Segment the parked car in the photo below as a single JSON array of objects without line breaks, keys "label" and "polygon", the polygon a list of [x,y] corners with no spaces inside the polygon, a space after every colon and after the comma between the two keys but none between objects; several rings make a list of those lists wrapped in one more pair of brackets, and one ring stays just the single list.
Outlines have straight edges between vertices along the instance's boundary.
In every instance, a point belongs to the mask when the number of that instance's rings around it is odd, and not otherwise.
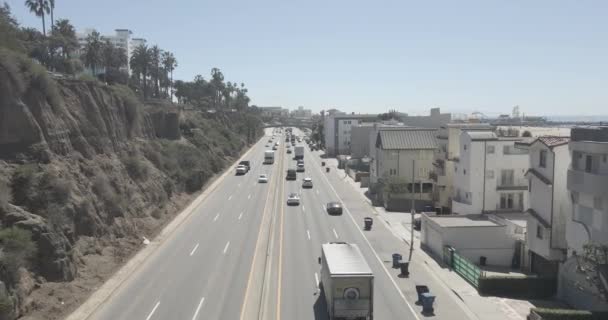
[{"label": "parked car", "polygon": [[327,213],[331,215],[342,215],[343,209],[342,210],[342,205],[338,202],[328,202],[326,206]]},{"label": "parked car", "polygon": [[287,200],[287,205],[294,205],[296,206],[300,204],[300,198],[298,194],[296,193],[290,193]]},{"label": "parked car", "polygon": [[268,176],[265,174],[260,174],[258,180],[259,183],[267,183],[268,181]]},{"label": "parked car", "polygon": [[312,179],[309,177],[307,177],[303,179],[302,188],[312,188],[313,186]]}]

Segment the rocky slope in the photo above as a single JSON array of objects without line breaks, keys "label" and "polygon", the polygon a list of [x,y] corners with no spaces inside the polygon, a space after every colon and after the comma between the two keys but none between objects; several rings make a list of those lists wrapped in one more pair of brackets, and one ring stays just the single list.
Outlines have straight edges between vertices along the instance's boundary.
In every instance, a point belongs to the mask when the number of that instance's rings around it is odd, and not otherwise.
[{"label": "rocky slope", "polygon": [[85,299],[87,295],[141,246],[143,236],[151,238],[212,176],[220,171],[262,133],[261,120],[247,112],[220,112],[211,114],[162,105],[143,106],[128,88],[91,82],[50,79],[44,70],[24,58],[0,54],[0,318],[55,319],[63,317]]}]

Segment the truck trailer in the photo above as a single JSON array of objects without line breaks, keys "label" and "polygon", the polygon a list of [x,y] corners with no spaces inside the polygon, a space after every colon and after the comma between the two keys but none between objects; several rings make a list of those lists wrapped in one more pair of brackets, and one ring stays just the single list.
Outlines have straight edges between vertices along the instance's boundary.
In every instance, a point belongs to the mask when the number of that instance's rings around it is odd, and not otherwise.
[{"label": "truck trailer", "polygon": [[333,242],[331,243],[322,244],[322,256],[320,257],[321,271],[321,284],[320,282],[321,295],[326,301],[328,315],[330,320],[344,319],[373,320],[373,309],[374,275],[357,245],[343,242]]},{"label": "truck trailer", "polygon": [[295,159],[303,159],[304,157],[304,147],[302,146],[296,146],[295,149]]},{"label": "truck trailer", "polygon": [[264,164],[272,164],[274,163],[275,151],[271,150],[266,150],[264,154]]}]

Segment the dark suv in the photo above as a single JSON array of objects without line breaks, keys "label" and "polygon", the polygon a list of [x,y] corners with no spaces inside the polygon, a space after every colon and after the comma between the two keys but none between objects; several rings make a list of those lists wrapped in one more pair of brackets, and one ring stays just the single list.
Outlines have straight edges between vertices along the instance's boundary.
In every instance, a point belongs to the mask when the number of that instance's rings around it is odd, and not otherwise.
[{"label": "dark suv", "polygon": [[288,169],[287,171],[286,180],[296,180],[297,178],[297,174],[295,169]]}]

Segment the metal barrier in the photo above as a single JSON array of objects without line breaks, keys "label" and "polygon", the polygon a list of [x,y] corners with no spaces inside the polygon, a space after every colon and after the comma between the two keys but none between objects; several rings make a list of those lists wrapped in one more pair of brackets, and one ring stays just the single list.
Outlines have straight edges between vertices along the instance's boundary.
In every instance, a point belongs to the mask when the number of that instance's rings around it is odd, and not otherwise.
[{"label": "metal barrier", "polygon": [[470,283],[477,289],[479,285],[479,278],[484,276],[484,272],[476,265],[464,257],[457,253],[457,252],[454,248],[449,246],[444,246],[444,262],[452,269]]}]

